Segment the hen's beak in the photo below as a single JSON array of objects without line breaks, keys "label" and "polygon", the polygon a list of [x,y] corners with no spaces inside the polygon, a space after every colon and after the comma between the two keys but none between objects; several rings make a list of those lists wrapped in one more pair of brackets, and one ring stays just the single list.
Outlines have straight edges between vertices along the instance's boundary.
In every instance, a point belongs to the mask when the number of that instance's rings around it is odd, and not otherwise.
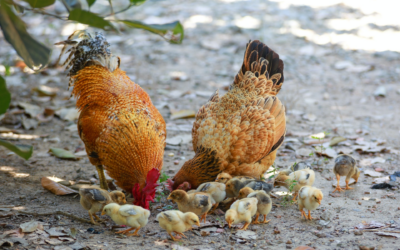
[{"label": "hen's beak", "polygon": [[102,216],[106,214],[105,211],[104,212],[103,210],[101,214]]}]

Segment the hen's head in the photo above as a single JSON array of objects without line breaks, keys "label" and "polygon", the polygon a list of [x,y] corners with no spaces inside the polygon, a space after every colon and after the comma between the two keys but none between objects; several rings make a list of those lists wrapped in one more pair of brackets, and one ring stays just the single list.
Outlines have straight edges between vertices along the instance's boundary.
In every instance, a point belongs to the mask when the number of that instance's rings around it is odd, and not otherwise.
[{"label": "hen's head", "polygon": [[134,205],[137,205],[149,210],[149,203],[150,201],[154,202],[156,187],[159,186],[157,182],[160,176],[160,172],[158,169],[154,168],[148,172],[147,175],[146,182],[145,186],[141,189],[140,188],[140,184],[138,183],[135,184],[132,190],[132,196],[135,198]]}]

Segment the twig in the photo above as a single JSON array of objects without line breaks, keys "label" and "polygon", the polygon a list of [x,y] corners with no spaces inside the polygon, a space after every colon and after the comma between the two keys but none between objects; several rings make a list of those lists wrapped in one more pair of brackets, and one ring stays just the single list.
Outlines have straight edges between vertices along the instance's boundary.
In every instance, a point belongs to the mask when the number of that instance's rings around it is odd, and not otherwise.
[{"label": "twig", "polygon": [[129,5],[124,9],[120,10],[116,12],[113,12],[113,9],[112,12],[112,13],[109,14],[104,17],[115,16],[115,15],[126,11],[131,8],[130,7],[134,6],[131,4]]},{"label": "twig", "polygon": [[10,0],[6,0],[6,3],[13,5],[18,6],[26,10],[31,11],[35,13],[39,13],[40,14],[54,17],[61,20],[68,20],[68,18],[67,17],[63,17],[53,14],[46,12],[42,10],[30,8],[24,6],[14,2],[15,1]]},{"label": "twig", "polygon": [[363,229],[360,231],[367,231],[372,232],[377,231],[375,232],[380,231],[381,231],[381,229],[387,228],[391,226],[386,226],[378,229]]},{"label": "twig", "polygon": [[58,214],[59,215],[63,215],[72,218],[81,222],[87,223],[91,224],[91,222],[92,221],[81,218],[69,213],[61,211],[57,211],[44,213],[28,212],[24,211],[17,211],[18,213],[30,215],[37,216],[41,216],[54,215]]}]

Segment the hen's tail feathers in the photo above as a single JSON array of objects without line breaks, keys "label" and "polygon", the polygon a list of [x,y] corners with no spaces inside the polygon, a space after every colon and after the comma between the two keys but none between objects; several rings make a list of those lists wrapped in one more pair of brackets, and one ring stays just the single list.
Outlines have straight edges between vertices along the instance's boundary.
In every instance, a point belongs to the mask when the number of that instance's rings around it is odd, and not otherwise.
[{"label": "hen's tail feathers", "polygon": [[279,55],[272,50],[267,46],[258,40],[254,40],[249,42],[246,46],[246,49],[242,66],[235,78],[233,85],[239,85],[243,80],[245,78],[246,72],[252,72],[258,78],[263,75],[268,79],[272,81],[272,85],[271,89],[270,94],[276,95],[280,91],[284,78],[283,72],[284,66],[283,61],[279,59]]},{"label": "hen's tail feathers", "polygon": [[[69,54],[65,62],[63,63],[69,71],[68,75],[70,78],[69,87],[73,85],[74,81],[74,77],[77,73],[77,72],[87,66],[92,65],[98,65],[102,66],[106,68],[111,72],[118,68],[120,64],[120,58],[113,55],[108,48],[110,45],[105,38],[101,32],[96,32],[94,39],[91,34],[81,30],[82,31],[76,31],[69,36],[67,40],[56,43],[54,45],[64,45],[56,64],[56,65],[60,62],[61,57],[64,53]],[[67,52],[66,50],[68,46],[72,46]]]}]

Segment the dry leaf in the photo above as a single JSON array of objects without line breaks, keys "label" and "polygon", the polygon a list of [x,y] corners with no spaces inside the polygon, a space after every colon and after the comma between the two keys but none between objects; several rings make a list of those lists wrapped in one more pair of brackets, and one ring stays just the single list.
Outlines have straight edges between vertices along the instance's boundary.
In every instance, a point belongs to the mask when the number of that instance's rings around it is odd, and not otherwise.
[{"label": "dry leaf", "polygon": [[54,154],[57,158],[64,159],[74,160],[78,160],[78,159],[72,152],[65,150],[61,148],[50,148],[50,152]]},{"label": "dry leaf", "polygon": [[64,195],[73,194],[77,194],[78,192],[74,190],[64,186],[46,177],[44,177],[41,179],[41,183],[44,188],[48,190],[57,195]]},{"label": "dry leaf", "polygon": [[49,239],[45,239],[44,241],[49,244],[52,245],[59,245],[63,243],[63,242],[57,239],[53,238]]},{"label": "dry leaf", "polygon": [[257,238],[257,233],[256,233],[252,231],[237,231],[235,235],[235,237],[246,240],[256,240]]},{"label": "dry leaf", "polygon": [[209,236],[210,234],[211,233],[206,231],[202,231],[200,232],[201,236],[205,237],[203,236]]},{"label": "dry leaf", "polygon": [[172,111],[171,116],[170,118],[174,120],[175,119],[193,118],[194,118],[196,114],[195,111],[191,110],[181,110],[179,111],[173,112]]},{"label": "dry leaf", "polygon": [[376,232],[374,233],[380,236],[384,236],[391,237],[400,238],[400,233],[394,233],[380,232]]},{"label": "dry leaf", "polygon": [[364,174],[372,177],[380,177],[384,174],[375,171],[373,170],[365,170]]},{"label": "dry leaf", "polygon": [[168,240],[158,240],[153,243],[157,246],[168,246],[169,245]]},{"label": "dry leaf", "polygon": [[336,151],[334,149],[330,148],[325,148],[322,152],[317,148],[315,152],[317,155],[321,156],[325,156],[331,158],[335,158],[337,155]]},{"label": "dry leaf", "polygon": [[337,145],[339,143],[347,140],[346,138],[339,136],[335,137],[333,137],[330,142],[329,145],[331,147]]},{"label": "dry leaf", "polygon": [[166,141],[167,144],[170,145],[178,146],[184,144],[188,144],[192,139],[192,135],[190,134],[182,134],[184,135],[176,136],[171,138],[167,138]]},{"label": "dry leaf", "polygon": [[27,233],[34,232],[38,227],[40,223],[37,221],[29,221],[31,222],[27,222],[20,225],[20,227],[22,231],[22,232]]},{"label": "dry leaf", "polygon": [[57,93],[59,90],[60,89],[56,88],[49,87],[45,85],[40,85],[39,87],[33,88],[33,92],[34,91],[38,93],[38,96],[49,96],[53,97],[57,95]]}]

